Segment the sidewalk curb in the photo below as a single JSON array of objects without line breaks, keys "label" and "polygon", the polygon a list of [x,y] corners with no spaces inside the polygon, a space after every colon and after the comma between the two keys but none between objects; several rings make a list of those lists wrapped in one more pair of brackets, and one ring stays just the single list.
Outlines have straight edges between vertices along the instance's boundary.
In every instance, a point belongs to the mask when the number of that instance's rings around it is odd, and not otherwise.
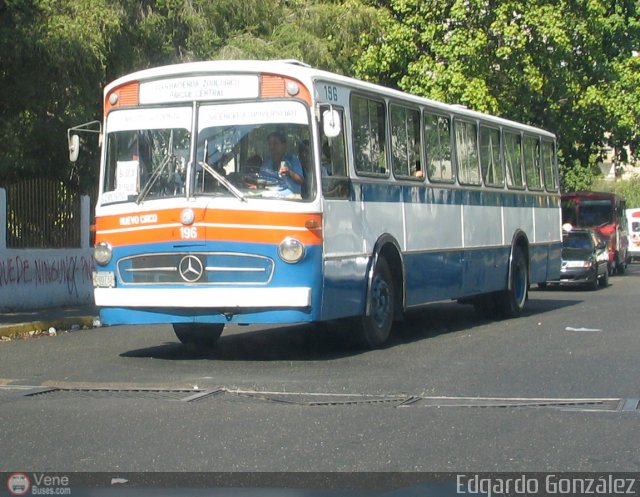
[{"label": "sidewalk curb", "polygon": [[38,330],[45,331],[52,327],[58,331],[71,329],[75,325],[81,327],[93,328],[95,320],[99,319],[97,315],[93,316],[88,315],[84,316],[66,317],[47,320],[36,320],[28,322],[8,324],[0,325],[0,337],[5,337],[14,338],[20,334]]}]

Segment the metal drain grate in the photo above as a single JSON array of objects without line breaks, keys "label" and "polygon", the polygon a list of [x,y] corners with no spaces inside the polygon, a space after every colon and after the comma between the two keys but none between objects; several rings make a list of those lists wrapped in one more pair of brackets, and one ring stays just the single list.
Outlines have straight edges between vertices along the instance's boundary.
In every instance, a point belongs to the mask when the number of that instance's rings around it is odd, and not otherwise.
[{"label": "metal drain grate", "polygon": [[452,408],[551,409],[567,411],[640,412],[640,399],[634,398],[569,399],[563,398],[502,398],[480,397],[436,397],[405,395],[381,395],[296,392],[272,392],[248,390],[233,390],[224,388],[200,389],[126,388],[77,387],[71,388],[63,388],[51,387],[27,391],[22,397],[44,399],[98,399],[105,398],[163,400],[186,402],[195,402],[245,399],[249,401],[267,402],[310,407],[349,406],[359,406],[443,408]]},{"label": "metal drain grate", "polygon": [[165,400],[188,402],[223,392],[218,390],[160,389],[136,388],[50,388],[25,394],[24,397],[56,399],[76,399],[80,398],[93,399],[108,398],[131,399],[142,399]]},{"label": "metal drain grate", "polygon": [[617,411],[621,410],[627,399],[560,399],[538,398],[484,398],[462,397],[416,397],[409,404],[403,404],[422,407],[457,407],[480,408],[549,408],[565,410],[598,411]]},{"label": "metal drain grate", "polygon": [[385,395],[365,395],[345,394],[291,393],[266,393],[242,391],[238,391],[234,394],[244,397],[271,402],[309,406],[337,406],[360,405],[377,405],[391,407],[396,407],[401,405],[408,400],[409,396]]}]

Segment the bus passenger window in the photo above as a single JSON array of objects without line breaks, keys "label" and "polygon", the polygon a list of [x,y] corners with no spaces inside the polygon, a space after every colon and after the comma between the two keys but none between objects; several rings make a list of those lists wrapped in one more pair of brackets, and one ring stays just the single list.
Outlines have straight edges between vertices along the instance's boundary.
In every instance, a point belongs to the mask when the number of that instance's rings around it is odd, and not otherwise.
[{"label": "bus passenger window", "polygon": [[453,182],[453,172],[451,156],[450,121],[448,117],[425,113],[424,118],[424,141],[426,150],[427,162],[427,173],[431,181],[446,182]]},{"label": "bus passenger window", "polygon": [[485,185],[500,187],[504,185],[504,178],[500,156],[500,132],[498,129],[480,126],[480,137],[481,165],[483,174],[483,178]]},{"label": "bus passenger window", "polygon": [[421,165],[420,148],[420,114],[418,111],[395,105],[390,105],[391,125],[391,148],[394,174],[399,177],[418,179],[423,177]]},{"label": "bus passenger window", "polygon": [[541,190],[542,188],[540,153],[540,143],[537,138],[526,136],[524,140],[524,144],[523,148],[524,152],[524,161],[527,185],[530,189],[537,190]]},{"label": "bus passenger window", "polygon": [[557,191],[558,187],[557,177],[555,165],[554,142],[546,141],[542,141],[542,157],[544,173],[544,180],[547,191],[553,192]]},{"label": "bus passenger window", "polygon": [[479,162],[477,142],[477,128],[475,124],[464,121],[455,120],[454,123],[456,142],[455,140],[457,165],[459,181],[464,184],[471,184],[476,185],[480,184],[480,177]]},{"label": "bus passenger window", "polygon": [[504,155],[507,183],[508,187],[518,188],[522,188],[524,184],[523,180],[522,167],[521,137],[520,134],[505,131],[503,136],[504,142]]},{"label": "bus passenger window", "polygon": [[384,102],[375,101],[370,99],[354,95],[351,102],[353,133],[353,143],[355,168],[358,173],[368,175],[387,175],[388,171],[386,160],[385,106]]}]

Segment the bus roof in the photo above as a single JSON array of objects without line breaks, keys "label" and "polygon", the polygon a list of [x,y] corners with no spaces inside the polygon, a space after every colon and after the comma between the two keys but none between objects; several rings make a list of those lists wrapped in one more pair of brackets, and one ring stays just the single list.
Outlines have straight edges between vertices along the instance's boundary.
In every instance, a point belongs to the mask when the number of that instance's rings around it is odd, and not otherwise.
[{"label": "bus roof", "polygon": [[314,68],[302,62],[295,60],[213,60],[169,65],[141,70],[121,77],[106,86],[104,92],[105,97],[112,89],[132,81],[141,81],[198,74],[217,73],[260,73],[277,74],[298,79],[304,84],[311,88],[316,80],[332,81],[365,92],[376,92],[390,98],[396,98],[419,105],[427,106],[444,113],[467,117],[471,119],[479,119],[497,126],[503,126],[541,135],[551,139],[556,139],[554,134],[540,128],[484,113],[471,110],[457,104],[448,104],[385,87],[372,83]]},{"label": "bus roof", "polygon": [[624,200],[622,197],[614,193],[608,192],[584,192],[568,192],[561,195],[562,199],[576,199],[580,198],[589,199],[599,199]]}]

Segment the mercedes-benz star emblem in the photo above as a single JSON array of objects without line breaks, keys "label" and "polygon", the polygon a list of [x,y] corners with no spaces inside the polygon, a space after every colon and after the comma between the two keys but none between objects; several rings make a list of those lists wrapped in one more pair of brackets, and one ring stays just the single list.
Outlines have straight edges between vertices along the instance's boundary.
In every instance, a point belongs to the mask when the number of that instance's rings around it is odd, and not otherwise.
[{"label": "mercedes-benz star emblem", "polygon": [[197,281],[202,277],[204,269],[203,265],[199,258],[193,255],[187,255],[181,259],[178,269],[181,276],[186,282],[193,283]]}]

